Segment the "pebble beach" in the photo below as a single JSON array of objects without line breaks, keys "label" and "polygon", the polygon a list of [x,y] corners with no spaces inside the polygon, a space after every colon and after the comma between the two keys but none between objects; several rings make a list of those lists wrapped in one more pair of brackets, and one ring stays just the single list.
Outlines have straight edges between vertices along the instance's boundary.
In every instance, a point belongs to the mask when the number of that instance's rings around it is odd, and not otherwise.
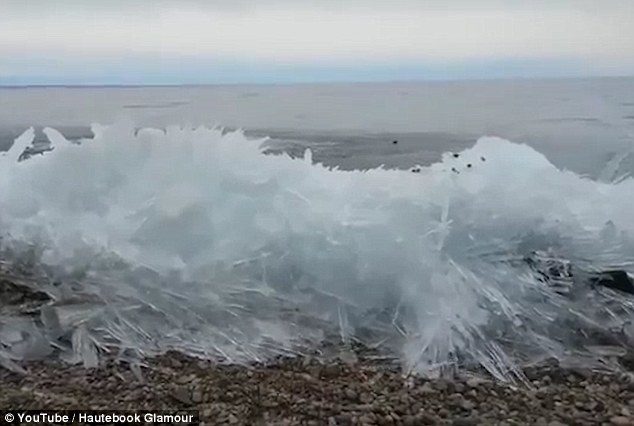
[{"label": "pebble beach", "polygon": [[170,352],[147,361],[146,365],[136,372],[124,363],[106,360],[96,369],[85,370],[82,365],[70,366],[53,360],[23,363],[27,376],[0,369],[0,406],[15,409],[164,410],[193,410],[199,412],[200,424],[211,425],[456,425],[634,425],[634,374],[626,369],[622,373],[611,374],[561,368],[554,361],[524,369],[527,380],[525,384],[504,384],[467,372],[448,379],[428,379],[406,375],[392,363],[382,363],[359,356],[354,362],[339,360],[323,363],[311,358],[280,359],[265,365],[238,366],[222,365]]}]

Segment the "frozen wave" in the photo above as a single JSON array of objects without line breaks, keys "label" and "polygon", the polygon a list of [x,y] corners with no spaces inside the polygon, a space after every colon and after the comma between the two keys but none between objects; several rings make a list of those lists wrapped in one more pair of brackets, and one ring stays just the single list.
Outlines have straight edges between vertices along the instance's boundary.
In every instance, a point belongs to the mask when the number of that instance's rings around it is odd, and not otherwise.
[{"label": "frozen wave", "polygon": [[[248,139],[240,132],[225,133],[222,129],[172,127],[162,130],[121,125],[93,126],[94,137],[73,145],[54,129],[45,130],[55,149],[43,155],[17,161],[34,136],[31,128],[0,159],[0,225],[3,255],[7,262],[33,257],[39,271],[38,288],[51,296],[53,302],[42,308],[37,319],[9,316],[0,317],[0,362],[9,366],[15,360],[50,354],[53,348],[69,361],[95,366],[99,352],[116,349],[123,358],[175,349],[228,362],[246,362],[309,350],[334,331],[345,341],[380,342],[399,353],[408,368],[431,374],[461,363],[477,363],[502,380],[515,378],[517,361],[552,356],[562,359],[606,362],[588,348],[608,335],[619,344],[631,344],[632,298],[606,290],[591,289],[586,282],[595,271],[617,269],[634,273],[634,196],[634,180],[629,177],[617,183],[596,182],[556,168],[531,147],[488,136],[458,156],[446,153],[441,162],[414,172],[398,170],[341,171],[314,164],[308,150],[303,160],[261,154],[262,139]],[[572,267],[570,275],[559,280],[543,279],[549,262]]]}]

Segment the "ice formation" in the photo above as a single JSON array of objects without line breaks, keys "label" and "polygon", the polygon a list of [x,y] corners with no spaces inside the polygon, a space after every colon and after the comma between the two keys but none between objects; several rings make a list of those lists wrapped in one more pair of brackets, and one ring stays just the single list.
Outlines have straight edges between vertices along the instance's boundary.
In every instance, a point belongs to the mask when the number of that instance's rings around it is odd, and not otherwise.
[{"label": "ice formation", "polygon": [[[229,362],[247,362],[314,348],[334,329],[344,341],[359,340],[369,344],[390,341],[408,368],[430,374],[459,363],[478,363],[501,380],[517,378],[516,362],[540,357],[605,362],[593,349],[593,335],[609,333],[620,343],[631,343],[632,297],[585,285],[592,272],[614,268],[634,273],[634,179],[626,178],[617,183],[596,182],[556,168],[530,147],[487,136],[457,157],[447,153],[441,162],[413,173],[402,170],[339,171],[314,164],[308,150],[303,159],[261,154],[262,140],[250,140],[240,132],[225,133],[222,129],[170,127],[164,130],[121,125],[93,126],[94,137],[74,145],[53,129],[45,130],[55,149],[40,156],[18,161],[33,138],[33,129],[26,131],[0,159],[0,233],[4,262],[17,262],[30,255],[40,274],[36,287],[53,298],[35,317],[0,316],[0,362],[8,368],[19,369],[15,361],[56,353],[70,361],[95,366],[100,352],[114,350],[128,359],[172,349]],[[569,271],[547,280],[543,274],[554,266]]]}]

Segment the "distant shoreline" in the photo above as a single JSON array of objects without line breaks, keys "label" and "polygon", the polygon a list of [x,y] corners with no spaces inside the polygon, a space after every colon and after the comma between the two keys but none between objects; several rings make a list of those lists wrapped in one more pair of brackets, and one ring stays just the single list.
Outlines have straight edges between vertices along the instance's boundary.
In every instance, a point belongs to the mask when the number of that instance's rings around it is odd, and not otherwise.
[{"label": "distant shoreline", "polygon": [[500,77],[469,79],[415,79],[393,80],[376,80],[358,81],[348,80],[285,82],[236,82],[202,83],[177,83],[155,84],[133,83],[127,84],[85,84],[79,83],[73,84],[57,83],[45,84],[0,84],[0,89],[52,88],[65,88],[70,89],[93,88],[163,88],[204,87],[267,86],[316,86],[339,85],[383,85],[406,84],[432,84],[455,83],[473,83],[527,81],[567,81],[576,80],[580,81],[597,80],[607,80],[634,79],[634,75],[622,75],[618,76],[596,76],[544,77]]}]

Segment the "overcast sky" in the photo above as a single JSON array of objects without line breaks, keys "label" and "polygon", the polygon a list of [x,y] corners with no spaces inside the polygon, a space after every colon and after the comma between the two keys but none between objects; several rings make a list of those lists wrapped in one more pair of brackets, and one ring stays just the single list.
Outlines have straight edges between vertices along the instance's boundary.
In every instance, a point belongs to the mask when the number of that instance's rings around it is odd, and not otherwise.
[{"label": "overcast sky", "polygon": [[81,1],[77,0],[0,0],[0,84],[149,84],[329,81],[352,81],[613,75],[634,75],[634,0],[259,0],[146,0]]}]

